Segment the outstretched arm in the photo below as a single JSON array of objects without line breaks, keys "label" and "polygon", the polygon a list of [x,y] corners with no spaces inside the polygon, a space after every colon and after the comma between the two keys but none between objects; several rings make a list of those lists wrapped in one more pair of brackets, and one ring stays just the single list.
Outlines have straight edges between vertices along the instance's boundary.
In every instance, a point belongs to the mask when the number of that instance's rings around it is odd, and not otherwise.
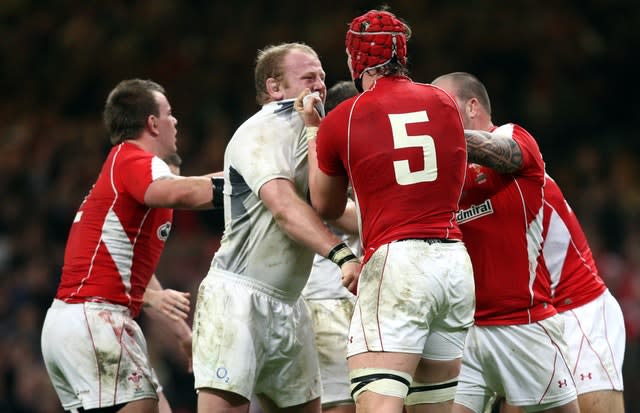
[{"label": "outstretched arm", "polygon": [[523,161],[521,148],[515,140],[507,137],[497,135],[486,131],[465,129],[464,133],[466,137],[468,158],[468,161],[489,167],[500,173],[513,173],[518,171],[522,166]]},{"label": "outstretched arm", "polygon": [[212,200],[213,196],[212,182],[210,178],[205,176],[191,177],[174,176],[166,179],[159,179],[151,183],[147,189],[144,198],[144,203],[150,207],[154,207],[184,209],[209,209],[213,208]]}]

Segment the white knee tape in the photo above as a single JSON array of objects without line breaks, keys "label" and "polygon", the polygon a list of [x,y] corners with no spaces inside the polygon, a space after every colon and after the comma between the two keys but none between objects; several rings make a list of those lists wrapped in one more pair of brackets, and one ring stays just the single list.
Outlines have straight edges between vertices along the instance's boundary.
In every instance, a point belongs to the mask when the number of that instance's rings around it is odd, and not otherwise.
[{"label": "white knee tape", "polygon": [[405,400],[405,405],[412,405],[444,402],[450,400],[454,399],[456,391],[458,380],[457,378],[438,383],[423,383],[413,382],[409,388],[409,392]]},{"label": "white knee tape", "polygon": [[399,371],[387,369],[365,368],[363,369],[356,369],[350,372],[350,379],[351,383],[350,388],[352,397],[355,401],[360,394],[366,391],[370,391],[378,394],[397,397],[404,399],[407,395],[412,378],[409,374]]}]

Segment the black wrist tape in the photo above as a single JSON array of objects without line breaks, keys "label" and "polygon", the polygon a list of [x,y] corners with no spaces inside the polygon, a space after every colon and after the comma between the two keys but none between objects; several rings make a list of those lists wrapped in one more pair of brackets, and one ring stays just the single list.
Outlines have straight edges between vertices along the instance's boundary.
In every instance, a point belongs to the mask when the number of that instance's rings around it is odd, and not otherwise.
[{"label": "black wrist tape", "polygon": [[331,250],[326,257],[340,267],[347,262],[352,261],[357,261],[357,258],[350,249],[343,241],[331,249]]},{"label": "black wrist tape", "polygon": [[212,191],[212,203],[214,208],[223,208],[223,202],[224,196],[223,192],[224,188],[224,177],[211,177]]}]

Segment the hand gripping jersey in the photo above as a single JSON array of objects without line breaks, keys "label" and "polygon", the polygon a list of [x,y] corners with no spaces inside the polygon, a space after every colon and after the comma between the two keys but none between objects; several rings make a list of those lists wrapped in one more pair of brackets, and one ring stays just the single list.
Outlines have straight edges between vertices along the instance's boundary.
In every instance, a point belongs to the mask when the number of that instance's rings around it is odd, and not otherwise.
[{"label": "hand gripping jersey", "polygon": [[517,174],[500,174],[492,169],[475,164],[468,164],[465,186],[457,218],[473,265],[476,288],[476,305],[475,322],[479,325],[505,325],[530,323],[544,319],[557,312],[551,304],[550,279],[537,271],[538,259],[542,252],[544,163],[537,144],[532,136],[518,125],[506,124],[494,130],[493,133],[504,135],[517,141],[521,148],[523,157],[523,167]]},{"label": "hand gripping jersey", "polygon": [[594,300],[606,290],[606,286],[600,276],[587,240],[578,220],[555,181],[547,175],[544,192],[545,196],[544,213],[543,249],[538,268],[540,272],[551,278],[551,290],[553,297],[553,304],[560,313],[575,308]]},{"label": "hand gripping jersey", "polygon": [[322,122],[318,131],[317,148],[319,168],[326,174],[333,176],[348,175],[352,184],[361,226],[361,236],[365,263],[377,248],[392,241],[411,238],[438,238],[461,239],[461,234],[455,219],[463,183],[466,163],[466,149],[461,120],[454,101],[444,92],[430,85],[413,83],[410,79],[400,76],[391,76],[378,79],[373,87],[356,97],[345,101],[332,110]]},{"label": "hand gripping jersey", "polygon": [[61,278],[56,297],[68,303],[78,303],[88,301],[107,302],[129,307],[134,318],[139,313],[146,287],[154,271],[171,228],[173,209],[151,208],[144,205],[144,195],[151,182],[172,175],[167,164],[157,157],[132,143],[125,142],[112,148],[93,187],[81,205],[72,224],[66,246]]}]

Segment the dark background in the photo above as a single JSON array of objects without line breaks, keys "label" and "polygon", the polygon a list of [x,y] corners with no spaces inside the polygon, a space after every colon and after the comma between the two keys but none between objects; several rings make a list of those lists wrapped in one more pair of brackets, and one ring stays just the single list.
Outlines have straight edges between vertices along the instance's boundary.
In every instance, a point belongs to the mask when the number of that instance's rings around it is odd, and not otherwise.
[{"label": "dark background", "polygon": [[[60,407],[41,363],[39,337],[42,320],[57,287],[66,235],[74,213],[96,176],[110,146],[99,117],[107,94],[122,78],[150,78],[164,85],[179,123],[178,147],[184,161],[183,174],[200,174],[221,169],[224,147],[238,125],[257,110],[254,97],[253,64],[257,50],[269,44],[301,40],[315,48],[323,61],[328,86],[348,77],[344,41],[345,26],[354,17],[381,3],[360,1],[293,2],[152,0],[146,1],[53,1],[1,0],[0,5],[0,335],[0,412],[60,412]],[[545,157],[548,172],[560,183],[588,235],[604,279],[624,309],[628,339],[624,369],[628,412],[640,411],[639,359],[640,311],[638,140],[638,72],[635,62],[640,39],[640,4],[636,0],[512,1],[390,1],[391,10],[411,24],[413,36],[409,43],[410,68],[413,79],[426,82],[449,71],[468,71],[480,77],[491,95],[495,123],[516,122],[536,136]],[[165,286],[195,292],[220,239],[222,216],[217,212],[178,212],[157,274]],[[148,337],[150,351],[175,412],[194,412],[195,396],[183,357],[163,327],[143,317],[141,321]]]}]

